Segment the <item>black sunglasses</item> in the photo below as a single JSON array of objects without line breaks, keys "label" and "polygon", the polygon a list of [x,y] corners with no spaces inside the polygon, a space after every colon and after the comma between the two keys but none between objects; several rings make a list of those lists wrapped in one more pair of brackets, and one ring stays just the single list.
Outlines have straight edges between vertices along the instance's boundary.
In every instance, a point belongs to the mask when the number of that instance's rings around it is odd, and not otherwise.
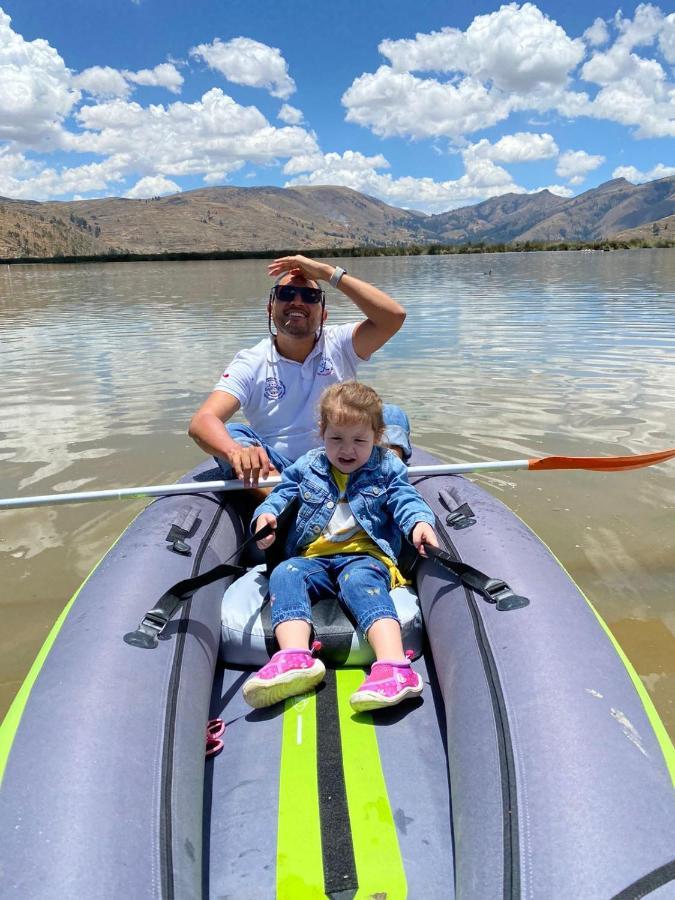
[{"label": "black sunglasses", "polygon": [[282,285],[275,285],[273,289],[273,293],[275,297],[279,302],[286,303],[292,302],[298,294],[302,302],[306,304],[318,304],[324,300],[324,292],[319,288],[315,288],[303,286],[297,286],[288,284]]}]

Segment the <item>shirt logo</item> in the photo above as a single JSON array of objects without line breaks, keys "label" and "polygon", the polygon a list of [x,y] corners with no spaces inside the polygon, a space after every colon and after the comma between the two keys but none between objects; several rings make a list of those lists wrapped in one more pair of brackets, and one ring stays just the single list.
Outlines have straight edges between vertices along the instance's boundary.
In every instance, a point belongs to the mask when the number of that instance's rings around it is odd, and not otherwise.
[{"label": "shirt logo", "polygon": [[323,376],[331,375],[334,371],[333,367],[332,362],[325,354],[321,358],[319,366],[317,372],[318,375]]},{"label": "shirt logo", "polygon": [[286,387],[281,381],[273,377],[268,377],[265,382],[264,397],[269,400],[280,400],[286,394]]}]

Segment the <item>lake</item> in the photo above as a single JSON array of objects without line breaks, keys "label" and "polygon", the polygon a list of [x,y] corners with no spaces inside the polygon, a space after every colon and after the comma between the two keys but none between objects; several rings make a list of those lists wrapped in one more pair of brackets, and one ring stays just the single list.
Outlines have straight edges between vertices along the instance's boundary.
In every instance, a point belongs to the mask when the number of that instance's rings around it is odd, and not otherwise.
[{"label": "lake", "polygon": [[[379,286],[404,304],[409,315],[402,331],[360,369],[360,377],[411,414],[414,442],[450,462],[514,459],[547,455],[608,455],[646,452],[675,445],[675,249],[604,252],[564,252],[351,259],[343,262],[350,272]],[[0,497],[172,482],[204,457],[186,434],[188,421],[237,349],[256,342],[266,331],[266,302],[270,285],[264,260],[15,266],[0,268]],[[473,476],[517,513],[553,551],[610,626],[648,688],[671,736],[675,736],[675,461],[629,473],[505,472]],[[0,716],[4,715],[51,626],[73,592],[144,503],[117,501],[0,512]],[[328,288],[329,321],[347,322],[358,312],[341,294]]]}]

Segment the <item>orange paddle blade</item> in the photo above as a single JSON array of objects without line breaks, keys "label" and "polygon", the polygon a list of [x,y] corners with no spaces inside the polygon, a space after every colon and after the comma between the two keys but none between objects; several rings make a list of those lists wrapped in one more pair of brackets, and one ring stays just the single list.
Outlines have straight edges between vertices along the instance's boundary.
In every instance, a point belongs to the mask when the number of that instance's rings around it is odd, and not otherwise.
[{"label": "orange paddle blade", "polygon": [[551,456],[538,459],[532,459],[528,461],[528,470],[578,469],[598,471],[623,471],[647,466],[666,461],[675,457],[675,448],[639,455],[607,457],[577,457]]}]

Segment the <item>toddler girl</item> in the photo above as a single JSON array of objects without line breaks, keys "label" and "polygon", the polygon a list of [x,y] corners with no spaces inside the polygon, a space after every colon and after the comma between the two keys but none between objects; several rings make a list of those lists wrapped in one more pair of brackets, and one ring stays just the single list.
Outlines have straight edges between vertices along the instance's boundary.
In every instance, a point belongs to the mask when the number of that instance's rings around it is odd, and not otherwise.
[{"label": "toddler girl", "polygon": [[[276,527],[276,517],[292,498],[299,497],[299,510],[285,547],[288,558],[273,570],[269,586],[273,628],[280,650],[243,686],[244,699],[256,709],[311,690],[324,679],[325,667],[309,648],[312,630],[311,600],[327,592],[332,593],[348,608],[373,649],[376,660],[362,685],[349,700],[357,712],[391,706],[423,692],[422,678],[413,671],[402,646],[401,629],[389,590],[406,582],[396,565],[405,535],[424,556],[424,543],[438,546],[433,528],[434,514],[408,481],[406,467],[394,453],[376,445],[384,430],[381,400],[373,389],[354,381],[333,385],[323,393],[320,403],[320,431],[325,447],[310,451],[284,470],[281,482],[254,512],[255,531],[267,524]],[[276,538],[274,534],[258,542],[260,549],[268,548]]]}]

